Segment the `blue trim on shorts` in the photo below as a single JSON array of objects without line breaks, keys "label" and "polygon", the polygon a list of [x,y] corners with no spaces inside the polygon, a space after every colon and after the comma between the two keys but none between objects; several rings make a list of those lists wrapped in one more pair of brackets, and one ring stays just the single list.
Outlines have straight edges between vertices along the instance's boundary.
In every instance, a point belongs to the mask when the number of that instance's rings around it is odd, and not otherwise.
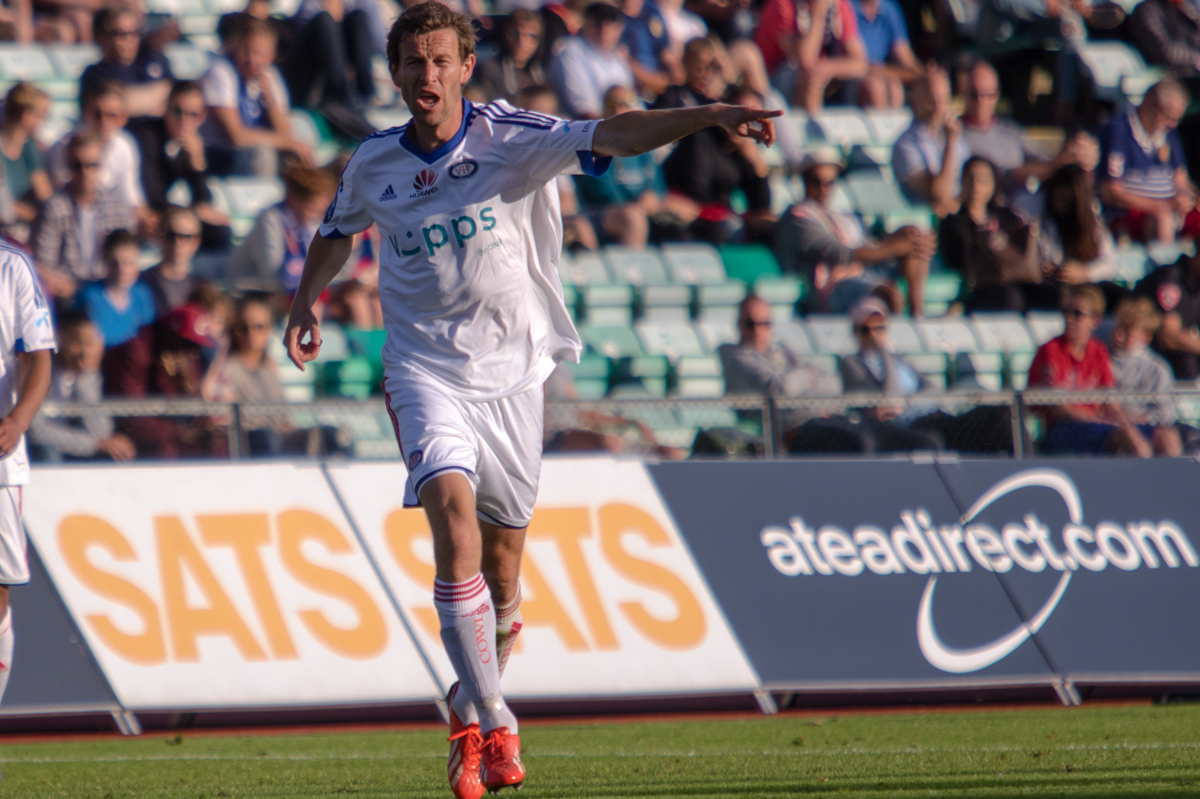
[{"label": "blue trim on shorts", "polygon": [[517,530],[527,528],[530,522],[520,525],[513,525],[502,521],[482,510],[477,507],[476,512],[477,516],[487,523],[503,528]]},{"label": "blue trim on shorts", "polygon": [[433,470],[414,484],[414,493],[420,501],[420,493],[422,488],[431,478],[448,471],[457,471],[478,480],[477,474],[473,471],[465,467],[453,465]]}]

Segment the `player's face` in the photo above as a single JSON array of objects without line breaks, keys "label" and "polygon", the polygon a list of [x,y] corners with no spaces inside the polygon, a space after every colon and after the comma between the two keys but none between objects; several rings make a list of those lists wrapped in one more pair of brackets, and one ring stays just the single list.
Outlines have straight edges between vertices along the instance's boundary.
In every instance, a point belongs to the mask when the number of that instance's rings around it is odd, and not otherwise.
[{"label": "player's face", "polygon": [[460,108],[463,88],[469,80],[475,63],[475,55],[470,55],[465,61],[460,57],[458,36],[452,29],[443,29],[404,38],[400,44],[399,65],[393,78],[416,121],[423,126],[435,128],[450,119]]}]

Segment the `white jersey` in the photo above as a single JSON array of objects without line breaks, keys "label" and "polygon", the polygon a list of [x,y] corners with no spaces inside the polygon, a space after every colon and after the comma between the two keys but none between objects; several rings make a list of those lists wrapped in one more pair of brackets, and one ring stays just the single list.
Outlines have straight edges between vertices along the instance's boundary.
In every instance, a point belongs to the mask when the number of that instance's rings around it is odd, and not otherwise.
[{"label": "white jersey", "polygon": [[[25,252],[0,241],[0,418],[9,415],[15,406],[17,397],[17,353],[57,348],[49,305],[43,293],[31,259]],[[16,449],[5,458],[0,459],[0,486],[26,485],[29,481],[29,465],[24,436]]]},{"label": "white jersey", "polygon": [[569,122],[516,109],[501,100],[481,107],[464,100],[463,124],[454,138],[432,153],[425,153],[407,137],[407,125],[367,137],[344,169],[340,187],[319,231],[326,238],[345,237],[378,224],[382,239],[379,284],[387,337],[383,356],[390,373],[435,381],[457,397],[481,401],[511,396],[545,380],[560,359],[577,360],[582,345],[565,308],[558,270],[562,239],[561,213],[554,178],[561,173],[602,174],[611,159],[594,157],[590,149],[596,121]]}]

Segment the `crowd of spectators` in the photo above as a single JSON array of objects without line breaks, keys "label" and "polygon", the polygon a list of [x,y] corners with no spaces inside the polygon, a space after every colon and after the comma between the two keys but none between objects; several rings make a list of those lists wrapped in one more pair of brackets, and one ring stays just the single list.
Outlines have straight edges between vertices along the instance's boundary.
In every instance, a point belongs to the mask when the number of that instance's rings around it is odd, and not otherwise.
[{"label": "crowd of spectators", "polygon": [[[675,108],[727,102],[820,115],[830,105],[912,113],[886,158],[849,153],[827,143],[801,148],[796,114],[779,120],[781,157],[715,128],[692,134],[667,151],[616,159],[605,176],[558,179],[567,245],[576,250],[615,244],[634,249],[672,241],[764,244],[808,288],[801,311],[848,315],[861,350],[826,374],[771,339],[769,306],[751,298],[739,310],[740,341],[720,351],[728,390],[811,397],[859,390],[913,396],[931,388],[886,342],[890,316],[921,317],[930,273],[956,272],[963,282],[951,312],[1065,310],[1067,334],[1044,347],[1030,373],[1030,385],[1164,387],[1200,376],[1200,264],[1185,255],[1131,287],[1118,284],[1118,248],[1125,243],[1176,244],[1200,234],[1200,200],[1178,132],[1200,78],[1200,6],[1192,0],[1144,0],[1128,17],[1117,6],[1084,0],[984,0],[977,22],[964,26],[940,0],[637,0],[481,3],[458,3],[478,20],[479,57],[466,97],[571,118],[600,119],[642,108]],[[140,6],[87,0],[19,1],[0,9],[0,37],[57,44],[94,41],[101,54],[79,77],[79,124],[43,152],[37,143],[51,100],[38,86],[20,82],[7,93],[0,125],[0,233],[28,248],[70,335],[56,366],[55,399],[89,401],[104,396],[281,399],[283,392],[261,335],[294,292],[312,234],[336,190],[340,168],[355,139],[373,131],[366,114],[380,99],[374,67],[393,8],[386,0],[303,0],[288,17],[259,0],[219,20],[219,50],[199,80],[177,80],[163,47],[182,36],[175,22]],[[110,419],[94,416],[68,426],[45,419],[35,435],[56,458],[223,452],[225,420]],[[1166,409],[1082,405],[1041,412],[1048,448],[1172,454],[1188,443]],[[794,419],[794,446],[872,451],[918,446],[957,446],[961,417],[874,407],[839,419]],[[1134,105],[1107,107],[1089,97],[1080,48],[1092,36],[1124,38],[1169,72]],[[363,235],[326,302],[329,317],[357,327],[379,327],[377,231]],[[844,171],[864,167],[886,177],[919,214],[894,227],[848,212],[836,202]],[[212,189],[213,178],[279,179],[286,191],[240,234]],[[282,417],[263,417],[250,426],[254,454],[338,450],[336,429],[293,430]],[[1029,106],[1022,94],[1050,94],[1057,144],[1040,148],[1006,110]],[[1018,40],[1053,62],[1049,76],[1034,72],[1023,87],[993,65],[1019,51]],[[343,145],[341,158],[321,159],[292,114],[310,109]],[[1110,341],[1096,343],[1104,307],[1115,320]]]}]

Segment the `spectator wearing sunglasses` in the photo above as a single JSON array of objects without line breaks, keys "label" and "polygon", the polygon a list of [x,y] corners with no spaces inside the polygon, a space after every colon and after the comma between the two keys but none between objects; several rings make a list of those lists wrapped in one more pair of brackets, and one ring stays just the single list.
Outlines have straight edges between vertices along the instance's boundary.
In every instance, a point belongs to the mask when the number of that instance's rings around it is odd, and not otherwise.
[{"label": "spectator wearing sunglasses", "polygon": [[791,397],[810,395],[817,396],[834,396],[841,392],[840,382],[833,374],[815,365],[806,363],[790,349],[775,340],[770,306],[760,298],[751,294],[740,303],[738,319],[739,340],[737,344],[723,344],[718,349],[726,384],[726,394],[752,394]]},{"label": "spectator wearing sunglasses", "polygon": [[117,190],[104,187],[102,179],[102,141],[97,135],[87,132],[74,134],[65,148],[70,179],[64,188],[51,196],[43,206],[33,229],[31,244],[40,275],[47,291],[61,301],[68,301],[75,295],[78,283],[103,278],[102,244],[112,231],[130,227],[134,220],[134,209]]},{"label": "spectator wearing sunglasses", "polygon": [[212,195],[207,184],[209,170],[200,129],[207,116],[207,109],[199,82],[181,81],[172,86],[165,116],[138,126],[136,134],[142,157],[142,183],[148,206],[160,214],[169,206],[168,191],[178,181],[187,186],[190,199],[187,204],[201,221],[201,248],[210,251],[223,251],[229,248],[231,239],[230,220],[212,206]]},{"label": "spectator wearing sunglasses", "polygon": [[194,210],[185,207],[171,206],[166,209],[161,262],[144,273],[142,279],[153,294],[157,317],[161,317],[186,303],[193,292],[202,281],[192,273],[192,260],[201,243],[201,222]]},{"label": "spectator wearing sunglasses", "polygon": [[93,35],[102,52],[101,60],[85,69],[81,76],[81,97],[87,97],[105,83],[116,83],[124,89],[128,113],[134,119],[162,116],[171,87],[172,75],[169,63],[163,54],[154,50],[143,41],[141,35],[141,16],[136,10],[126,7],[108,7],[99,11],[93,19]]}]

